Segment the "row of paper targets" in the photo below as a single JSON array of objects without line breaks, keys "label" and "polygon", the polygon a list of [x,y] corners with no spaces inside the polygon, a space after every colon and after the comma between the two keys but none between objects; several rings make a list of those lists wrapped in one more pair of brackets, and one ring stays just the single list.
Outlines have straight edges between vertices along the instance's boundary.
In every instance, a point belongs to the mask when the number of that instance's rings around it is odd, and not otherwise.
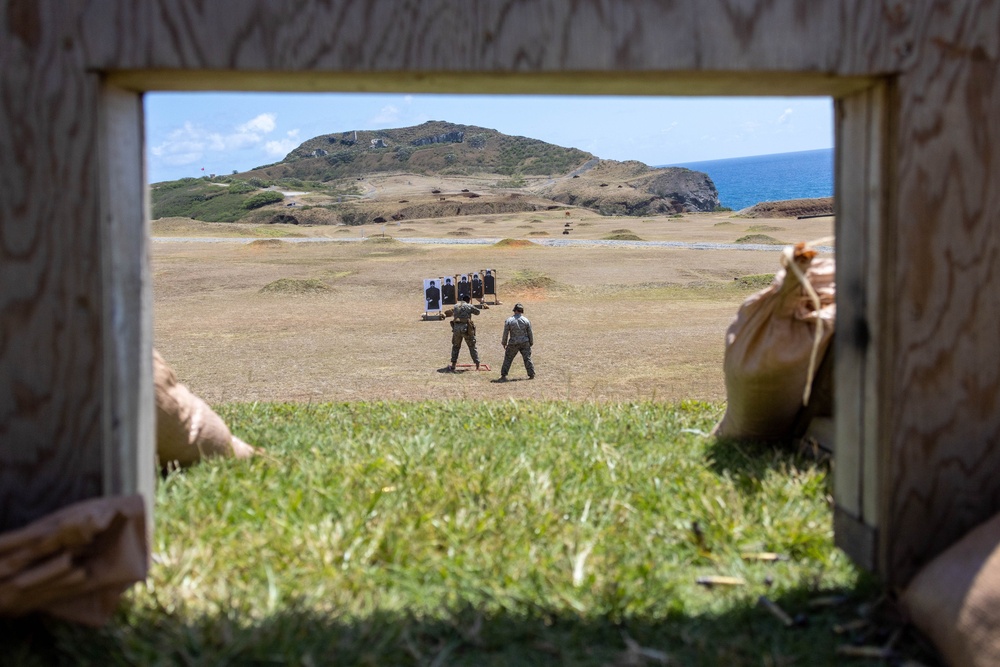
[{"label": "row of paper targets", "polygon": [[460,301],[484,300],[487,295],[496,295],[496,269],[484,269],[479,271],[434,278],[427,278],[423,279],[426,312],[435,312],[456,304]]}]

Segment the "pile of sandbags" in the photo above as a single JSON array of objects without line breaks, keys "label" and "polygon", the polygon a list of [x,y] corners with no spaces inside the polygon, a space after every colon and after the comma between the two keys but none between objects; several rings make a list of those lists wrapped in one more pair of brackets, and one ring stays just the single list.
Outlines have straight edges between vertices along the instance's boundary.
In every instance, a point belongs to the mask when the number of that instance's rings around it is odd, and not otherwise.
[{"label": "pile of sandbags", "polygon": [[726,413],[714,432],[718,437],[743,439],[784,440],[792,438],[804,406],[809,404],[814,379],[825,357],[834,331],[835,317],[835,264],[833,258],[818,258],[814,246],[822,241],[811,244],[802,243],[785,248],[781,256],[783,268],[776,275],[772,285],[747,299],[740,308],[735,320],[727,330],[724,366],[727,401]]},{"label": "pile of sandbags", "polygon": [[233,435],[222,419],[200,398],[194,394],[184,385],[178,382],[175,374],[158,352],[154,350],[154,375],[156,410],[157,460],[162,468],[173,466],[189,466],[207,457],[223,457],[248,458],[254,455],[254,448]]}]

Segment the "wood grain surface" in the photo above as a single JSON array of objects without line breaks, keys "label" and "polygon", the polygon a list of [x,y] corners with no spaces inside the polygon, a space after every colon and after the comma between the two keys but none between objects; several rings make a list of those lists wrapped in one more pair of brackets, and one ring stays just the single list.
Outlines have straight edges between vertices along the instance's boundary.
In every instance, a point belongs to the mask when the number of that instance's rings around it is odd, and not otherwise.
[{"label": "wood grain surface", "polygon": [[[0,185],[0,529],[111,485],[98,463],[115,431],[104,418],[134,413],[119,390],[107,391],[105,367],[138,356],[113,330],[113,285],[104,283],[100,217],[110,209],[100,194],[110,166],[101,160],[102,80],[121,90],[174,89],[388,90],[662,94],[828,94],[872,110],[857,98],[876,86],[886,86],[885,135],[873,157],[870,140],[840,146],[842,165],[875,165],[881,179],[872,204],[839,203],[847,217],[839,224],[882,225],[854,237],[885,244],[862,261],[846,262],[840,279],[851,294],[862,288],[870,335],[856,378],[856,434],[874,446],[855,451],[853,475],[876,492],[853,491],[844,501],[878,529],[877,567],[890,583],[904,583],[920,565],[1000,507],[1000,382],[998,268],[1000,204],[998,154],[1000,147],[1000,5],[984,0],[536,0],[348,0],[208,2],[204,0],[5,0],[0,3]],[[127,266],[107,274],[112,282],[135,272]],[[118,150],[142,155],[134,140]],[[881,303],[877,318],[867,309]]]},{"label": "wood grain surface", "polygon": [[240,70],[246,72],[291,71],[520,73],[710,71],[824,73],[845,76],[896,71],[906,54],[897,43],[912,43],[913,12],[885,9],[886,3],[852,0],[819,3],[812,0],[577,0],[571,3],[560,0],[432,0],[414,3],[397,0],[280,2],[273,0],[243,0],[235,2],[91,0],[85,19],[87,65],[99,70]]},{"label": "wood grain surface", "polygon": [[899,77],[895,168],[894,261],[889,274],[893,323],[888,327],[883,372],[888,382],[881,395],[884,420],[881,436],[889,463],[883,477],[889,488],[884,511],[889,520],[882,538],[886,559],[882,567],[900,580],[908,579],[915,568],[1000,509],[1000,269],[1000,45],[1000,4],[989,2],[939,3],[929,6],[919,62]]},{"label": "wood grain surface", "polygon": [[36,2],[5,2],[0,37],[0,225],[0,530],[17,527],[75,500],[100,495],[102,488],[102,286],[100,255],[97,142],[98,76],[84,69],[73,22],[74,7],[56,1]]}]

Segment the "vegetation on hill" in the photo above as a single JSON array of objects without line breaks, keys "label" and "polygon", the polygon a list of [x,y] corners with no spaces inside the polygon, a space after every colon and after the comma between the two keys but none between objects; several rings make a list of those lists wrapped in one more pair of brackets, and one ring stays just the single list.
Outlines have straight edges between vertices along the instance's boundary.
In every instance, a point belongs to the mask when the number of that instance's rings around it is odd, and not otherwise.
[{"label": "vegetation on hill", "polygon": [[210,222],[231,222],[241,219],[247,212],[246,203],[259,188],[246,181],[239,181],[233,189],[227,184],[217,184],[204,179],[184,178],[179,180],[152,184],[153,219],[172,217],[187,217]]},{"label": "vegetation on hill", "polygon": [[418,126],[371,131],[359,130],[322,135],[305,141],[278,163],[255,169],[250,173],[267,178],[295,178],[327,182],[366,173],[405,171],[451,175],[479,173],[510,175],[562,175],[578,167],[595,156],[578,149],[562,147],[535,139],[505,135],[495,130],[440,121],[430,121]]}]

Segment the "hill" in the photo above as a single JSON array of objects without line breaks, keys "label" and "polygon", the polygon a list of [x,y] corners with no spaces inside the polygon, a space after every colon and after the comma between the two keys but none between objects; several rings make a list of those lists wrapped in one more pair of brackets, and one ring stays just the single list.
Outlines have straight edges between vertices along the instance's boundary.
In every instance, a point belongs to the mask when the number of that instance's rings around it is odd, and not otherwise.
[{"label": "hill", "polygon": [[253,170],[248,175],[271,179],[292,178],[325,182],[337,179],[378,172],[408,171],[446,175],[481,173],[504,175],[543,175],[564,174],[595,157],[579,149],[562,147],[535,139],[506,135],[495,130],[440,121],[429,121],[418,126],[371,131],[354,130],[318,136],[304,142],[278,163]]},{"label": "hill", "polygon": [[206,221],[232,221],[354,225],[382,221],[584,207],[606,215],[643,215],[716,210],[720,205],[715,187],[708,175],[677,167],[653,168],[639,162],[602,160],[587,152],[474,126],[432,121],[413,127],[370,131],[354,130],[318,136],[303,142],[280,162],[230,176],[190,179],[152,185],[153,217],[189,217]]}]

